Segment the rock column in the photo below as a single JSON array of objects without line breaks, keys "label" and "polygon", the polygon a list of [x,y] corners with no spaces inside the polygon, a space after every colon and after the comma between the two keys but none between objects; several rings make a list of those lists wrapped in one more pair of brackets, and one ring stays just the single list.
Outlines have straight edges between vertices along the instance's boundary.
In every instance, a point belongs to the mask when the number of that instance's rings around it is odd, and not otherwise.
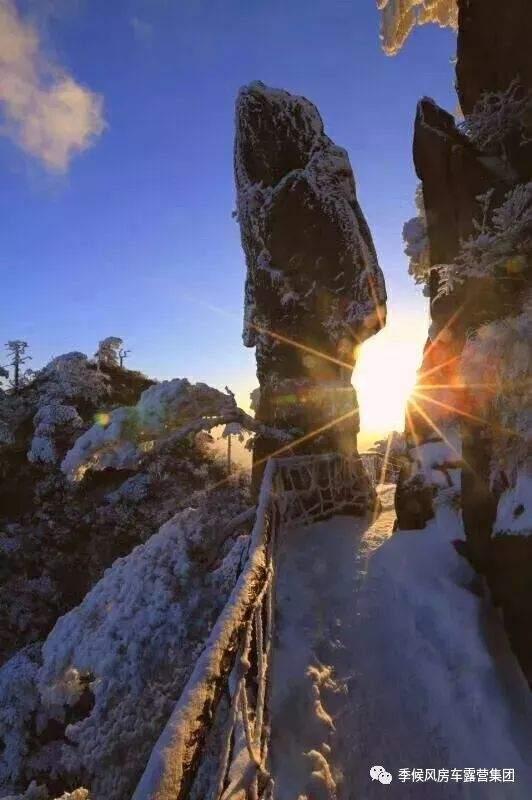
[{"label": "rock column", "polygon": [[[236,105],[235,171],[237,192],[237,211],[247,268],[245,299],[244,343],[255,348],[260,395],[256,415],[265,424],[291,433],[297,441],[292,453],[331,452],[355,455],[359,424],[356,394],[350,382],[358,347],[386,324],[386,291],[368,226],[357,201],[355,183],[347,153],[327,138],[318,110],[309,100],[254,82],[240,91]],[[279,441],[264,436],[257,439],[253,453],[257,476],[264,459],[279,448]]]}]

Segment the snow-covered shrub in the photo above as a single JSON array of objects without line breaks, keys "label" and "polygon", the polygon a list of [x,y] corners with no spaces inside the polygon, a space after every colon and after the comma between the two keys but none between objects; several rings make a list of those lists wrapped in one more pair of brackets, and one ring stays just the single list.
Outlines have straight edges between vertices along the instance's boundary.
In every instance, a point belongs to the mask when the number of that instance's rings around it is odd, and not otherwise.
[{"label": "snow-covered shrub", "polygon": [[64,722],[65,708],[75,706],[87,684],[94,696],[94,705],[85,717],[67,727],[62,756],[63,767],[70,776],[87,775],[94,800],[128,800],[158,736],[202,648],[209,631],[234,584],[246,551],[247,537],[234,532],[229,539],[224,529],[230,517],[219,497],[205,503],[201,510],[188,510],[177,515],[146,543],[115,563],[89,593],[80,605],[59,620],[43,646],[43,665],[37,678],[42,705],[41,713]]},{"label": "snow-covered shrub", "polygon": [[406,442],[404,433],[400,433],[396,431],[392,431],[387,437],[376,441],[370,449],[370,452],[375,452],[385,456],[386,452],[391,457],[398,458],[406,454]]},{"label": "snow-covered shrub", "polygon": [[106,498],[110,504],[125,503],[132,504],[136,504],[145,500],[149,493],[151,481],[149,474],[141,473],[129,478],[116,490],[108,494]]},{"label": "snow-covered shrub", "polygon": [[58,458],[55,442],[56,436],[67,431],[71,432],[83,426],[83,421],[74,406],[66,405],[53,400],[49,405],[41,405],[34,418],[34,434],[28,454],[28,461],[55,464]]},{"label": "snow-covered shrub", "polygon": [[[18,641],[35,641],[39,634],[42,622],[55,607],[57,590],[54,582],[48,573],[41,572],[41,574],[29,577],[23,573],[10,575],[9,585],[10,605],[4,605],[4,586],[0,596],[0,604],[4,623],[6,627],[2,634],[8,631],[16,632]],[[17,562],[16,555],[20,556],[20,561],[26,561],[25,554],[21,551],[24,546],[24,541],[23,537],[7,538],[0,536],[0,553],[6,562],[6,556],[16,556],[9,561]],[[9,546],[13,546],[19,550],[15,553],[6,551]]]},{"label": "snow-covered shrub", "polygon": [[19,392],[0,393],[0,445],[23,444],[23,440],[27,441],[29,422],[33,420],[32,440],[26,443],[29,462],[54,465],[70,445],[80,427],[85,425],[84,419],[91,418],[94,412],[107,397],[109,390],[108,376],[99,372],[83,353],[72,352],[53,359],[41,370],[35,373],[31,384],[19,388]]},{"label": "snow-covered shrub", "polygon": [[[515,465],[514,457],[518,450],[526,454],[526,443],[532,436],[532,408],[530,400],[530,375],[532,371],[532,306],[528,302],[520,314],[495,321],[481,327],[467,340],[461,358],[461,371],[465,381],[471,386],[471,401],[481,417],[497,423],[495,430],[500,439],[497,454],[498,461],[511,473]],[[506,459],[506,447],[513,453]]]},{"label": "snow-covered shrub", "polygon": [[522,272],[530,268],[530,261],[532,257],[532,182],[525,184],[519,184],[507,193],[503,203],[490,213],[491,191],[477,198],[482,210],[482,220],[474,222],[476,234],[462,242],[459,254],[451,264],[438,265],[439,287],[438,296],[451,294],[456,287],[470,278],[480,278],[493,277],[499,274],[510,275]]},{"label": "snow-covered shrub", "polygon": [[435,496],[439,502],[446,502],[454,499],[460,492],[461,448],[461,439],[458,427],[449,425],[445,431],[445,439],[437,441],[428,441],[409,450],[409,458],[413,464],[412,477],[418,476],[424,486],[433,486],[437,491]]},{"label": "snow-covered shrub", "polygon": [[202,383],[192,384],[186,379],[175,379],[152,386],[143,392],[136,406],[119,408],[104,416],[76,441],[73,448],[66,454],[62,464],[62,471],[73,480],[81,480],[88,469],[99,470],[109,467],[118,468],[136,468],[142,454],[153,447],[156,439],[166,439],[177,431],[199,432],[203,427],[214,427],[228,416],[237,412],[236,404],[232,395],[225,394]]},{"label": "snow-covered shrub", "polygon": [[34,434],[28,453],[28,460],[34,463],[55,464],[64,452],[56,446],[59,438],[67,446],[77,430],[83,427],[83,420],[78,412],[78,406],[96,406],[108,394],[108,383],[106,377],[93,367],[83,353],[73,352],[55,358],[37,374],[34,384],[37,411],[34,416]]},{"label": "snow-covered shrub", "polygon": [[54,358],[36,375],[36,379],[41,386],[42,402],[57,400],[74,399],[83,399],[87,402],[96,405],[108,394],[108,378],[92,366],[85,354],[78,352],[72,352]]},{"label": "snow-covered shrub", "polygon": [[[166,404],[147,404],[151,413],[142,414],[147,426],[161,432],[152,450],[141,440],[134,473],[115,469],[88,476],[83,484],[68,482],[56,466],[55,454],[62,456],[74,444],[80,429],[71,424],[50,426],[50,411],[62,406],[76,409],[84,427],[97,416],[99,430],[105,430],[106,408],[84,401],[77,392],[96,376],[97,385],[111,388],[111,396],[120,396],[123,380],[130,380],[128,370],[110,372],[108,381],[83,357],[70,360],[81,365],[81,381],[56,381],[56,370],[49,370],[49,379],[39,378],[32,386],[17,395],[4,396],[0,402],[0,417],[20,448],[0,448],[0,502],[3,530],[0,526],[0,607],[3,624],[0,628],[0,664],[23,645],[45,638],[58,616],[76,605],[112,562],[143,542],[180,509],[205,504],[202,492],[226,478],[226,466],[218,456],[214,444],[194,431],[219,419],[208,415],[225,405],[232,410],[221,422],[239,419],[249,425],[243,412],[238,412],[231,397],[208,388],[192,387],[192,396],[184,391],[180,408],[185,435],[173,439],[176,405]],[[232,486],[238,514],[248,502],[246,478]],[[137,401],[146,382],[133,372],[127,393]],[[37,471],[18,454],[30,450],[31,457],[48,457]],[[61,389],[76,395],[61,402],[57,394]],[[32,436],[31,421],[37,422],[37,436]],[[72,370],[60,370],[62,376],[72,377]],[[126,424],[121,432],[126,436],[132,431]],[[206,417],[195,418],[198,408]],[[73,410],[66,415],[76,421]],[[109,402],[107,391],[103,402]],[[164,385],[157,393],[164,394]]]},{"label": "snow-covered shrub", "polygon": [[489,425],[493,442],[493,461],[491,471],[492,489],[502,491],[494,530],[495,534],[524,531],[530,533],[530,520],[532,497],[530,493],[532,466],[530,455],[532,444],[532,408],[530,386],[530,377],[532,370],[532,304],[529,299],[520,315],[502,319],[483,326],[466,342],[461,361],[463,378],[471,387],[472,412]]},{"label": "snow-covered shrub", "polygon": [[431,272],[429,243],[425,210],[421,183],[416,190],[415,199],[418,215],[406,222],[403,228],[403,239],[405,243],[405,253],[409,258],[409,274],[413,277],[416,284],[424,284],[428,282]]},{"label": "snow-covered shrub", "polygon": [[478,148],[482,150],[487,150],[500,147],[504,156],[504,145],[510,136],[519,134],[522,144],[532,141],[532,91],[523,88],[518,79],[514,79],[505,90],[484,92],[472,110],[465,118],[460,126]]},{"label": "snow-covered shrub", "polygon": [[32,718],[36,711],[39,697],[36,680],[39,666],[39,647],[31,646],[20,651],[0,669],[0,791],[15,786],[23,779],[25,771],[25,760],[28,755]]}]

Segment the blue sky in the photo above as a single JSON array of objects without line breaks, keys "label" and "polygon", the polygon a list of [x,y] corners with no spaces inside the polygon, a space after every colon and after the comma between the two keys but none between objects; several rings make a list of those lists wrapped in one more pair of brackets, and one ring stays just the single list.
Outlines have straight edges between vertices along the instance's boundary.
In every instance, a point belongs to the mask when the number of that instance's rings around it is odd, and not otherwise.
[{"label": "blue sky", "polygon": [[158,378],[181,376],[236,388],[240,397],[255,386],[253,353],[240,344],[244,263],[237,226],[231,216],[235,201],[232,166],[234,100],[239,86],[256,79],[306,96],[318,105],[329,135],[348,150],[356,177],[359,199],[370,225],[387,282],[391,320],[411,321],[420,343],[424,336],[424,301],[408,275],[401,239],[402,223],[414,213],[413,196],[416,182],[411,157],[413,119],[417,100],[426,93],[451,110],[455,107],[452,59],[455,45],[453,33],[432,27],[416,30],[402,52],[391,60],[380,51],[379,17],[373,0],[101,0],[55,1],[51,13],[38,20],[43,49],[78,81],[103,97],[106,128],[92,146],[74,158],[65,174],[54,174],[7,137],[0,137],[0,214],[3,222],[0,255],[3,291],[0,341],[22,337],[30,343],[34,368],[63,351],[78,350],[92,354],[100,338],[118,334],[133,351],[128,364]]}]

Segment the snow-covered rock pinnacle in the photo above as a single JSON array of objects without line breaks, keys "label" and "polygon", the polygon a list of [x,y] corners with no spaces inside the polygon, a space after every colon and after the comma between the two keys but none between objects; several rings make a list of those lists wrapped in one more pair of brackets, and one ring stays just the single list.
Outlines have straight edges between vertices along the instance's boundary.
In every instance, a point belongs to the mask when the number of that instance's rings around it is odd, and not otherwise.
[{"label": "snow-covered rock pinnacle", "polygon": [[[369,229],[357,200],[354,177],[346,151],[327,138],[318,109],[307,99],[254,82],[240,90],[236,105],[235,173],[237,193],[237,213],[247,265],[244,334],[245,345],[256,348],[257,373],[262,392],[257,417],[269,424],[307,434],[323,426],[328,426],[318,442],[312,438],[305,448],[355,452],[358,426],[356,396],[350,382],[358,345],[383,327],[386,315],[386,292]],[[267,455],[268,444],[258,442],[254,457]],[[331,425],[334,419],[347,415],[343,424]]]}]

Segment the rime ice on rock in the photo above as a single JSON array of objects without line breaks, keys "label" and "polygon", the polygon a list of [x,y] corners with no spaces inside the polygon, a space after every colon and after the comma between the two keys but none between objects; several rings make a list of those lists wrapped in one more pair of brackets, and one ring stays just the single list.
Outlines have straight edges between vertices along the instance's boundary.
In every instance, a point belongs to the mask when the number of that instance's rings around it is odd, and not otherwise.
[{"label": "rime ice on rock", "polygon": [[[305,444],[305,449],[355,453],[358,416],[356,396],[351,384],[356,347],[383,327],[386,314],[386,291],[368,226],[357,201],[355,184],[347,153],[326,136],[318,110],[309,100],[254,82],[240,91],[236,106],[235,171],[239,221],[247,265],[245,300],[244,343],[255,348],[260,392],[257,418],[301,436],[326,425],[323,435]],[[273,442],[256,441],[255,461],[274,450]],[[331,424],[334,419],[345,416],[342,424]]]},{"label": "rime ice on rock", "polygon": [[[419,468],[420,454],[425,465],[438,438],[438,450],[444,454],[444,440],[460,424],[461,456],[460,499],[468,559],[485,578],[504,619],[508,635],[528,681],[532,684],[532,643],[529,630],[532,611],[532,551],[530,490],[532,485],[530,367],[532,244],[532,68],[530,0],[466,0],[458,4],[456,87],[465,121],[457,127],[454,117],[426,97],[418,104],[414,140],[414,163],[422,185],[429,249],[426,293],[430,298],[431,326],[415,396],[407,415],[407,439],[410,462],[404,466],[395,495],[399,529],[423,528],[438,504],[441,488],[435,477],[443,465],[451,477],[458,463],[456,455],[444,464],[431,461],[429,470]],[[437,0],[388,0],[389,13],[406,14],[435,4]]]}]

